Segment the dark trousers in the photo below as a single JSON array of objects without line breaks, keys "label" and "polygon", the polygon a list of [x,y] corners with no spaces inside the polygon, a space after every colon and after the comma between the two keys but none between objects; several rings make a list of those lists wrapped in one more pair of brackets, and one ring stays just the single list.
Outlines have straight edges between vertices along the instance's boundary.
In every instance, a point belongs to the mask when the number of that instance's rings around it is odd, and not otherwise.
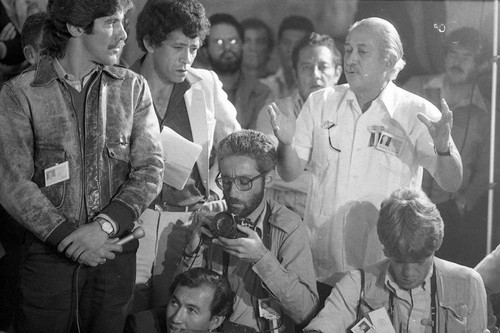
[{"label": "dark trousers", "polygon": [[444,203],[438,204],[437,207],[440,212],[444,222],[445,226],[443,242],[441,247],[436,254],[440,258],[461,264],[472,268],[476,266],[485,255],[486,245],[486,210],[485,203],[480,201],[473,210],[461,216],[453,199]]},{"label": "dark trousers", "polygon": [[79,265],[68,259],[54,248],[40,241],[30,234],[27,238],[23,260],[20,285],[21,293],[20,303],[21,311],[17,327],[19,333],[26,332],[48,332],[55,333],[78,332],[76,319],[78,315],[80,332],[107,333],[122,333],[132,297],[135,280],[135,255],[138,245],[138,241],[133,241],[125,245],[123,253],[116,254],[116,258],[96,267],[90,267],[83,265]]},{"label": "dark trousers", "polygon": [[25,230],[22,226],[6,213],[4,209],[0,205],[0,241],[5,251],[5,255],[0,260],[0,331],[7,331],[14,324],[14,320],[18,309],[18,286],[20,266],[21,260],[22,246]]}]

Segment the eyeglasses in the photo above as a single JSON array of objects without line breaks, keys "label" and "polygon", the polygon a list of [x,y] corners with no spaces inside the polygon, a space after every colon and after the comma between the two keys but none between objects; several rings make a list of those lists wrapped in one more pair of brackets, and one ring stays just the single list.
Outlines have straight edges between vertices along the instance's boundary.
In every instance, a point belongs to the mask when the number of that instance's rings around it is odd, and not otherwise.
[{"label": "eyeglasses", "polygon": [[244,176],[234,177],[235,178],[229,177],[221,177],[220,174],[216,177],[215,181],[217,185],[221,190],[229,191],[233,183],[240,191],[247,191],[251,189],[253,185],[253,181],[261,177],[266,175],[269,171],[266,171],[252,178]]},{"label": "eyeglasses", "polygon": [[225,40],[220,38],[215,40],[215,44],[220,47],[223,48],[227,46],[232,47],[237,45],[241,43],[240,42],[238,39],[234,38],[227,40]]}]

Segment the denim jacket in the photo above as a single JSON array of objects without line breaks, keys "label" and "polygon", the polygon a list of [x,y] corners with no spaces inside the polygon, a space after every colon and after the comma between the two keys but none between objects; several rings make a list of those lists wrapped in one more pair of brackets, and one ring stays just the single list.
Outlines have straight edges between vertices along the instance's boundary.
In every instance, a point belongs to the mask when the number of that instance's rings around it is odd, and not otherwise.
[{"label": "denim jacket", "polygon": [[[85,101],[84,135],[80,135],[80,131],[68,84],[57,73],[53,58],[43,57],[36,68],[32,68],[4,84],[0,92],[0,202],[13,217],[43,241],[55,245],[78,227],[85,215],[90,222],[98,213],[104,212],[118,224],[119,230],[117,237],[133,227],[133,223],[158,193],[163,177],[163,155],[159,137],[159,128],[152,104],[149,88],[143,78],[128,70],[121,67],[99,66],[95,78],[91,79]],[[51,167],[68,161],[69,180],[45,187],[45,170]]]}]

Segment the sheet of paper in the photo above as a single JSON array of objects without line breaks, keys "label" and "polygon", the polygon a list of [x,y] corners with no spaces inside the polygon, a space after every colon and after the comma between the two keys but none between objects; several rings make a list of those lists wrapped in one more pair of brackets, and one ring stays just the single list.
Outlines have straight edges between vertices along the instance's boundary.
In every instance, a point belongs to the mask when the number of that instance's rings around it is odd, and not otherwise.
[{"label": "sheet of paper", "polygon": [[161,135],[161,140],[164,152],[164,163],[165,165],[163,181],[167,184],[172,186],[180,190],[184,188],[185,184],[191,173],[192,169],[200,154],[202,149],[202,146],[186,139],[168,127],[164,125]]},{"label": "sheet of paper", "polygon": [[384,309],[383,307],[376,310],[369,312],[368,315],[372,324],[375,329],[376,333],[395,333],[395,331],[392,325],[391,321],[385,308]]}]

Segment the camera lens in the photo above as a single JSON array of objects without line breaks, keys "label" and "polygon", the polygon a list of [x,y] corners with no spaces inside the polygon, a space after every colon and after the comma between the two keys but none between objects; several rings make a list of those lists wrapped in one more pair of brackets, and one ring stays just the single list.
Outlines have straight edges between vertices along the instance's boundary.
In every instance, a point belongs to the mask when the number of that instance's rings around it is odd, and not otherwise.
[{"label": "camera lens", "polygon": [[231,214],[227,212],[222,212],[217,214],[214,218],[214,222],[215,234],[216,234],[225,238],[236,238],[238,230],[237,231],[236,223],[233,218]]}]

